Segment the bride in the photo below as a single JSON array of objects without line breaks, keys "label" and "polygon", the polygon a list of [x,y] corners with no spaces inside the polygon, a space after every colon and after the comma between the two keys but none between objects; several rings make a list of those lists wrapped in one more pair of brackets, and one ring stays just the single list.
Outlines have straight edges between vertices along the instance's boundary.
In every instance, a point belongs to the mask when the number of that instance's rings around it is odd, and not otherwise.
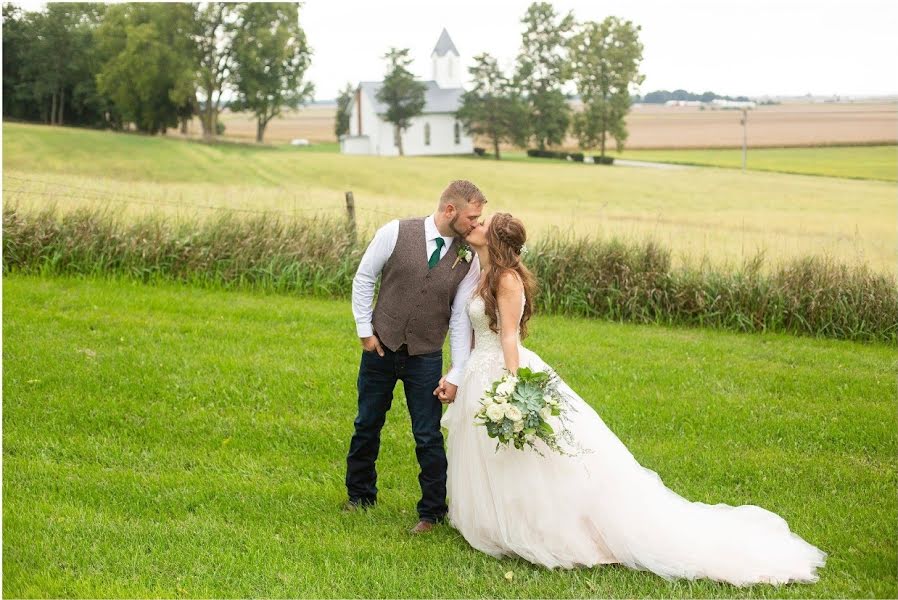
[{"label": "bride", "polygon": [[791,532],[782,517],[756,506],[711,505],[688,501],[665,487],[657,473],[642,467],[596,412],[563,381],[559,386],[570,407],[568,428],[581,450],[575,457],[554,453],[536,439],[541,454],[529,449],[500,448],[474,420],[482,393],[508,369],[511,373],[524,366],[543,371],[548,367],[537,355],[521,345],[531,314],[535,280],[519,259],[526,235],[522,222],[506,213],[496,213],[472,230],[465,241],[477,252],[482,269],[479,286],[466,305],[474,330],[475,344],[454,402],[450,404],[440,423],[447,429],[449,521],[474,548],[494,556],[517,556],[548,568],[620,563],[635,569],[649,570],[665,578],[709,578],[737,585],[817,581],[816,568],[824,566],[826,554]]}]

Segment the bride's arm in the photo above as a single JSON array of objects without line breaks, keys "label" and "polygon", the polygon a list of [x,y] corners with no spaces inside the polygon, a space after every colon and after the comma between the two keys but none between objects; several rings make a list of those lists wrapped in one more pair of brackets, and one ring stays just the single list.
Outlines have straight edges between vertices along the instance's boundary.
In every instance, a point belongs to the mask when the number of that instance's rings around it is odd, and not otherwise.
[{"label": "bride's arm", "polygon": [[523,291],[523,284],[515,273],[509,271],[502,274],[499,281],[499,288],[497,292],[497,300],[499,316],[499,331],[505,366],[511,373],[516,373],[519,366],[518,333],[518,327],[522,315],[521,298]]}]

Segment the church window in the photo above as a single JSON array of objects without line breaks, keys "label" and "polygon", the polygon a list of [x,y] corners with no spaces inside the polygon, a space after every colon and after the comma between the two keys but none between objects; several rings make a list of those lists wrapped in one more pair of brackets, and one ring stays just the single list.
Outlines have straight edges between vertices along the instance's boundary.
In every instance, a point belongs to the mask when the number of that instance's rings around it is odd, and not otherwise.
[{"label": "church window", "polygon": [[460,144],[461,138],[461,129],[460,125],[457,121],[454,125],[454,143],[456,144]]}]

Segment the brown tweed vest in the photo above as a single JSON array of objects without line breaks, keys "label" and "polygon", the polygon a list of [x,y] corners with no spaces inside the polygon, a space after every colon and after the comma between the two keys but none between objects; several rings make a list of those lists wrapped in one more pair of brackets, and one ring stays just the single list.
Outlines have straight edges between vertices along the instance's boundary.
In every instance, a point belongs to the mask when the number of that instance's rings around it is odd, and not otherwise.
[{"label": "brown tweed vest", "polygon": [[462,260],[452,269],[461,241],[456,237],[446,253],[433,269],[429,269],[423,218],[400,220],[398,238],[393,252],[382,270],[382,279],[372,319],[374,331],[383,344],[394,351],[406,343],[409,355],[418,355],[441,350],[448,330],[452,302],[458,287],[470,268],[470,263]]}]

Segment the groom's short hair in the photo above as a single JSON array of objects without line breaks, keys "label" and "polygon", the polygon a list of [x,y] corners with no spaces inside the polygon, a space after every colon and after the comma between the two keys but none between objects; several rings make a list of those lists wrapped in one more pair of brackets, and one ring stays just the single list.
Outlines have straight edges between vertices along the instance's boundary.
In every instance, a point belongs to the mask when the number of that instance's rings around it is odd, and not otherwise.
[{"label": "groom's short hair", "polygon": [[444,209],[450,202],[458,209],[464,208],[469,203],[485,204],[487,201],[483,194],[476,185],[469,181],[465,180],[455,180],[450,183],[441,195],[439,205],[440,210]]}]

